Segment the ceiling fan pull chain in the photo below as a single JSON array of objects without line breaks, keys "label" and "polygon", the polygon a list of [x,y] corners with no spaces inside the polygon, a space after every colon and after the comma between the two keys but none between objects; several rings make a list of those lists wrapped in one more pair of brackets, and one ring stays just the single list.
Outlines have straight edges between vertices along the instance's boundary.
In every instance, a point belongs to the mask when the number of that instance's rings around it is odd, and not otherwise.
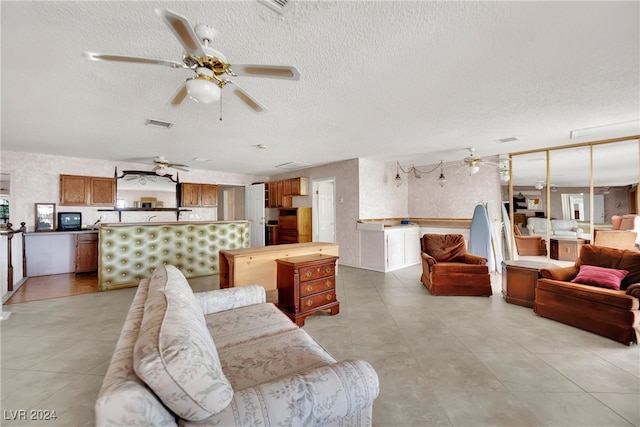
[{"label": "ceiling fan pull chain", "polygon": [[219,104],[220,112],[219,110],[220,115],[219,120],[222,121],[222,103],[223,97],[221,93],[220,102],[219,100]]}]

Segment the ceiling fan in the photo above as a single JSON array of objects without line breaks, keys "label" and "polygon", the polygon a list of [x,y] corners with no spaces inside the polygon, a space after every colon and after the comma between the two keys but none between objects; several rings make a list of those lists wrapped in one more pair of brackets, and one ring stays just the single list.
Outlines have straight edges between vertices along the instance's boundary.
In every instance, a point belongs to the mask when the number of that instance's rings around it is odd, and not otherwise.
[{"label": "ceiling fan", "polygon": [[469,155],[463,159],[463,165],[455,173],[467,172],[469,175],[473,175],[479,172],[481,164],[485,165],[489,165],[498,167],[502,166],[500,164],[486,161],[479,157],[474,154],[475,149],[474,147],[470,147],[466,149],[469,151]]},{"label": "ceiling fan", "polygon": [[227,85],[231,86],[231,92],[237,96],[250,108],[256,112],[263,112],[266,108],[233,81],[226,79],[225,75],[234,77],[239,76],[244,76],[283,79],[290,80],[299,80],[299,71],[293,66],[238,64],[231,65],[223,54],[209,46],[217,34],[215,29],[206,25],[197,25],[194,29],[185,17],[166,9],[155,9],[185,50],[181,62],[169,60],[89,52],[84,52],[84,56],[91,60],[100,61],[113,61],[159,65],[174,68],[192,69],[196,76],[187,79],[174,94],[170,102],[174,105],[178,105],[188,96],[197,102],[206,104],[218,101],[222,91]]},{"label": "ceiling fan", "polygon": [[167,169],[171,168],[187,172],[189,171],[189,166],[185,164],[175,163],[170,162],[163,156],[157,156],[153,158],[142,158],[130,159],[129,161],[137,162],[141,162],[154,165],[153,172],[157,175],[163,176],[167,173]]}]

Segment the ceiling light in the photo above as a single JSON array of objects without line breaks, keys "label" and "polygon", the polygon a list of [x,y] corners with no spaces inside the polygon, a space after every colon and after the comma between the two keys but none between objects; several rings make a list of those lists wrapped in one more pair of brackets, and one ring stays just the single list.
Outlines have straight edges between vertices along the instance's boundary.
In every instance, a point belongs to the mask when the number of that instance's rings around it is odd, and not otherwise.
[{"label": "ceiling light", "polygon": [[535,189],[539,190],[543,189],[544,186],[542,181],[537,181],[535,185]]},{"label": "ceiling light", "polygon": [[509,171],[507,170],[500,170],[500,180],[505,183],[509,181],[510,177],[509,176]]},{"label": "ceiling light", "polygon": [[214,82],[213,82],[209,76],[203,74],[199,74],[194,78],[187,80],[186,87],[188,96],[197,102],[205,104],[208,104],[216,102],[220,99],[221,93],[220,87]]},{"label": "ceiling light", "polygon": [[469,175],[472,175],[478,173],[480,169],[478,165],[476,164],[469,166]]}]

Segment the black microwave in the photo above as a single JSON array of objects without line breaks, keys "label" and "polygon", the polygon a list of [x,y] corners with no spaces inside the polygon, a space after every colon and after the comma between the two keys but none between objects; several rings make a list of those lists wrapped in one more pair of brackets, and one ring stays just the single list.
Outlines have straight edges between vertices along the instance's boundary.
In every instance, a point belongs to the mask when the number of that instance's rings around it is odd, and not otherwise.
[{"label": "black microwave", "polygon": [[70,231],[81,230],[82,224],[82,216],[81,212],[57,212],[57,231]]}]

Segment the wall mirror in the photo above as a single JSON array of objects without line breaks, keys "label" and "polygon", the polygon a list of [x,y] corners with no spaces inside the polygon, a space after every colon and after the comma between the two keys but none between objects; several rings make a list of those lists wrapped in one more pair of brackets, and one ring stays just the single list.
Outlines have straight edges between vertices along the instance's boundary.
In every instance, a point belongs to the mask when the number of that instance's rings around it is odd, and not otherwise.
[{"label": "wall mirror", "polygon": [[35,203],[35,215],[36,221],[34,230],[37,232],[48,231],[56,231],[56,225],[55,223],[56,219],[56,207],[55,203]]},{"label": "wall mirror", "polygon": [[[595,230],[612,228],[611,219],[612,215],[636,214],[640,211],[637,190],[640,179],[640,142],[637,135],[613,140],[598,141],[567,147],[523,153],[515,153],[511,155],[512,178],[509,184],[509,195],[503,199],[513,203],[512,220],[515,224],[527,222],[532,216],[575,221],[582,230],[582,237],[591,240]],[[542,211],[529,209],[528,191],[540,190]],[[549,225],[545,238],[549,239],[554,233]]]},{"label": "wall mirror", "polygon": [[159,208],[178,208],[177,195],[177,189],[178,183],[170,174],[158,175],[151,171],[123,171],[122,175],[117,178],[116,208],[154,209]]}]

